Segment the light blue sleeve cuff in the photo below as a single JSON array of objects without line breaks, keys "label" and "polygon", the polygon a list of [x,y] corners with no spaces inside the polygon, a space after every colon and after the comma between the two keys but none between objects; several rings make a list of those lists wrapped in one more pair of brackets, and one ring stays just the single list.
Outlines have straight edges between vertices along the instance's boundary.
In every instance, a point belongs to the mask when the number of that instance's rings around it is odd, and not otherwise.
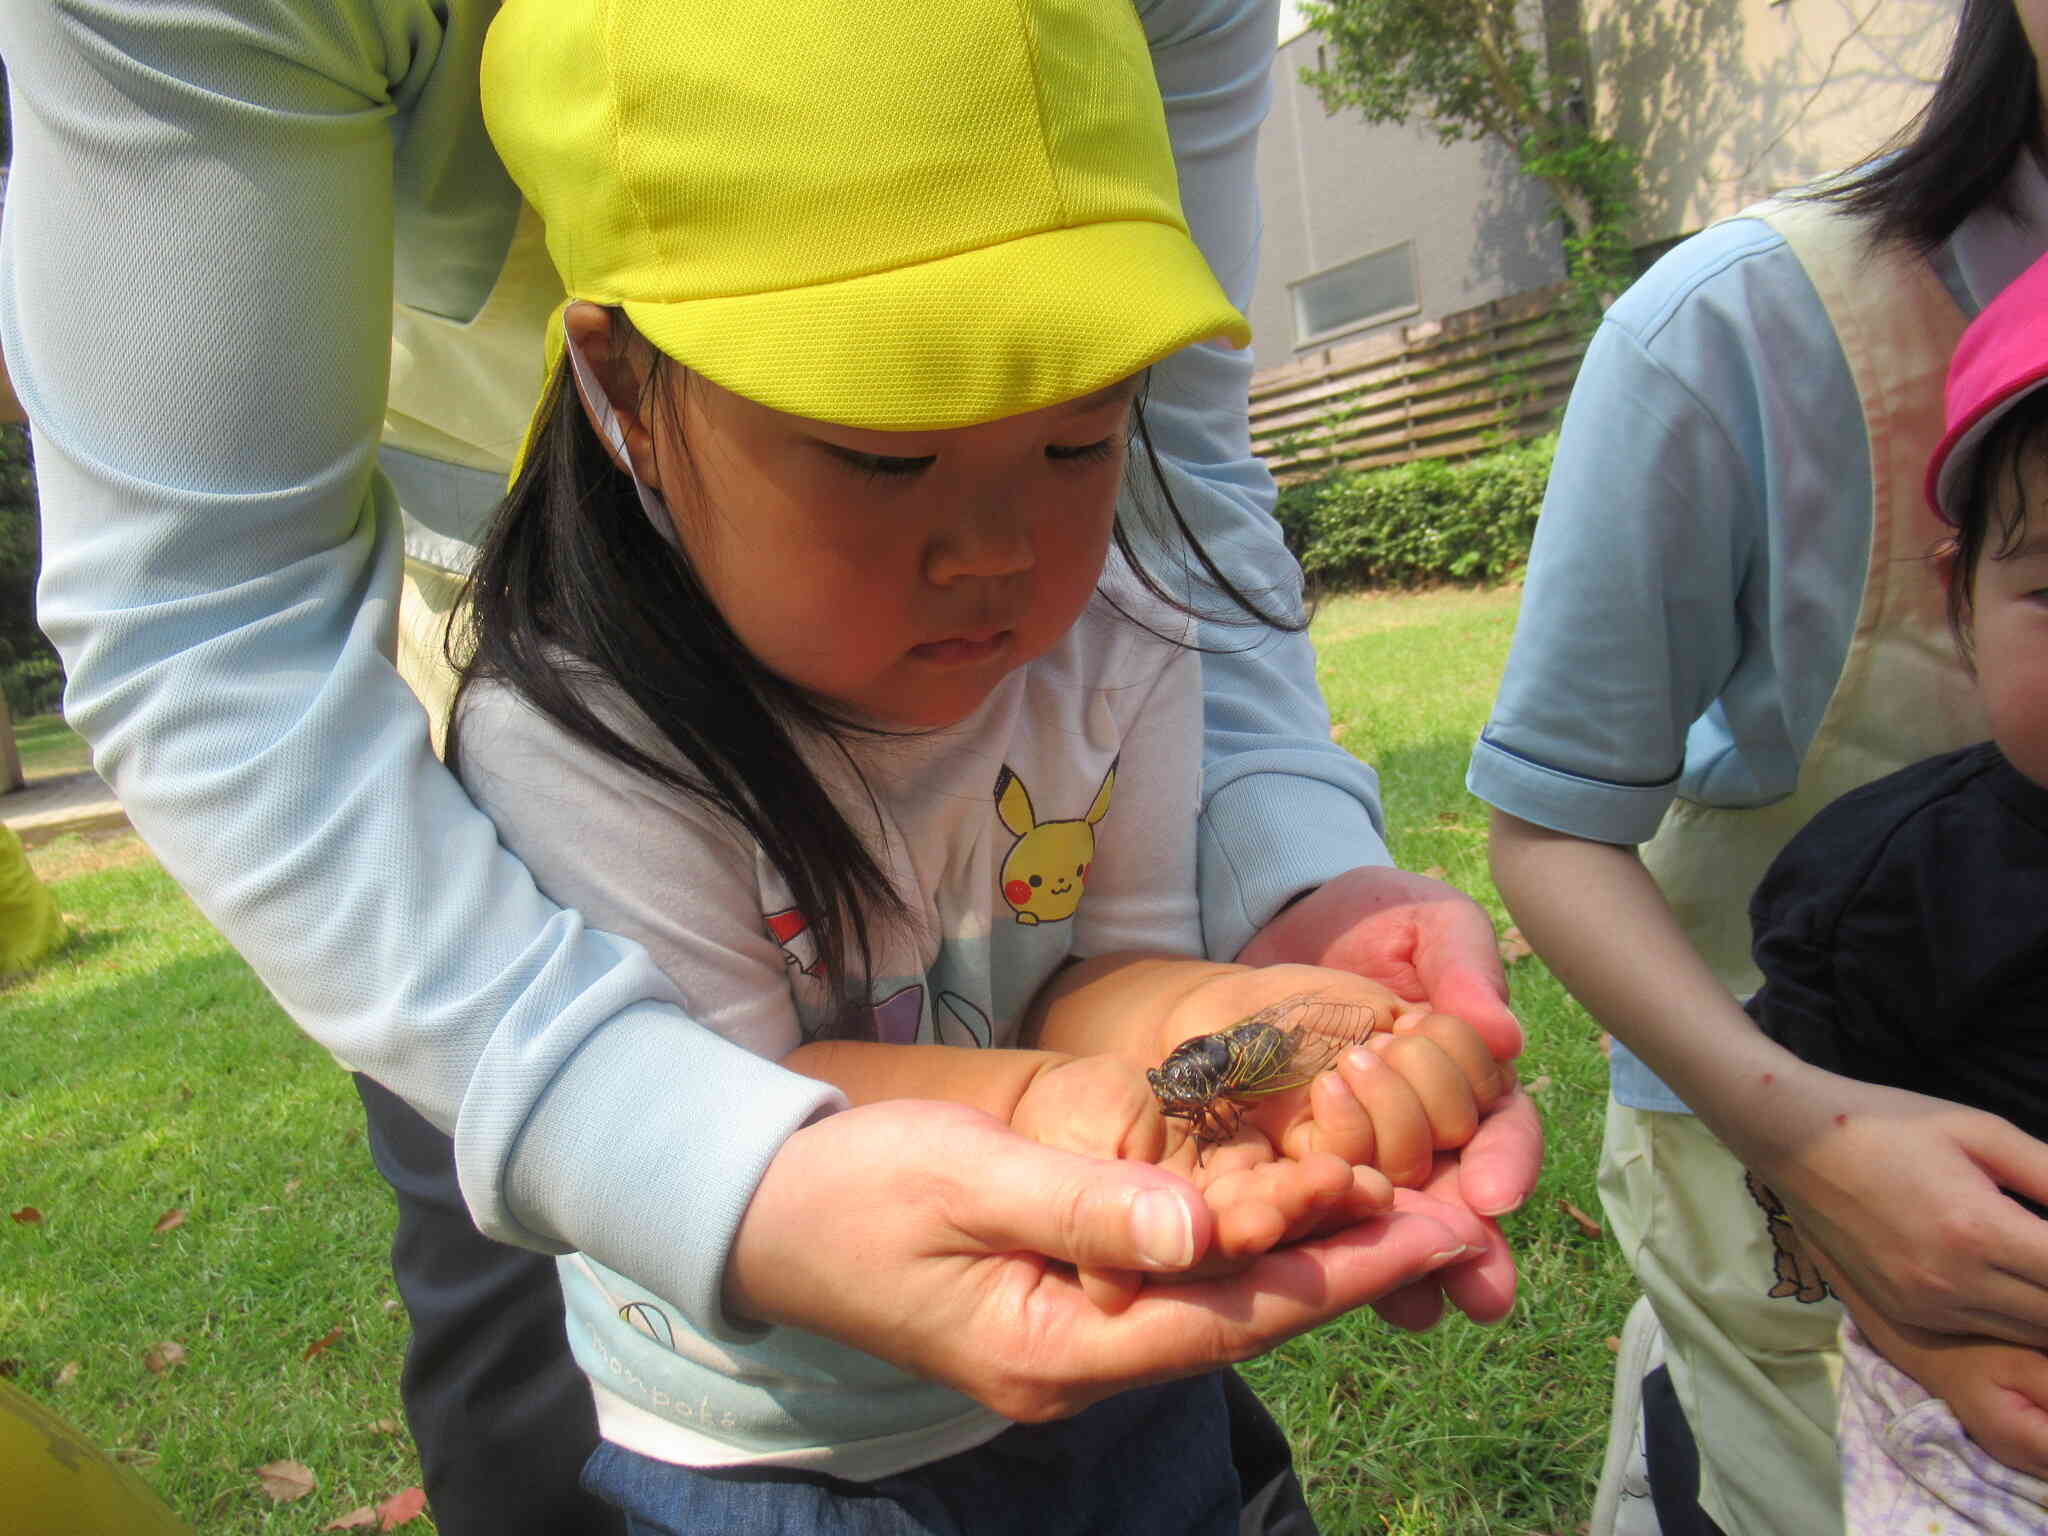
[{"label": "light blue sleeve cuff", "polygon": [[604,1252],[590,1246],[590,1256],[676,1302],[701,1332],[726,1341],[758,1337],[760,1328],[728,1318],[722,1296],[725,1261],[759,1181],[785,1140],[812,1120],[846,1106],[844,1096],[825,1083],[794,1074],[653,1003],[622,1011],[583,1043],[541,1098],[514,1148],[509,1205],[535,1230],[604,1233]]},{"label": "light blue sleeve cuff", "polygon": [[1693,1113],[1682,1099],[1621,1042],[1610,1037],[1609,1069],[1610,1091],[1616,1102],[1630,1109],[1689,1115]]},{"label": "light blue sleeve cuff", "polygon": [[1623,785],[1576,775],[1521,756],[1482,736],[1474,747],[1465,785],[1476,798],[1535,825],[1592,841],[1617,845],[1639,845],[1654,835],[1675,795],[1677,777],[1652,785]]},{"label": "light blue sleeve cuff", "polygon": [[[1393,864],[1379,824],[1359,791],[1276,765],[1266,772],[1241,757],[1227,764],[1236,774],[1207,794],[1199,828],[1198,870],[1205,952],[1214,959],[1232,960],[1245,944],[1291,900],[1352,868]],[[1376,778],[1364,764],[1349,760],[1361,777],[1362,790],[1376,806]]]}]

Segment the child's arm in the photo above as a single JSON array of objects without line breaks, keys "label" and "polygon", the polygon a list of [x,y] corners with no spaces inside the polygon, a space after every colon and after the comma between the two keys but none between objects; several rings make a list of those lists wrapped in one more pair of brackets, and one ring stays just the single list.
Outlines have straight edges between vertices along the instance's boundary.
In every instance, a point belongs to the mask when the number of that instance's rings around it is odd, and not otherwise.
[{"label": "child's arm", "polygon": [[942,1045],[903,1045],[861,1041],[820,1041],[805,1044],[781,1058],[784,1068],[837,1086],[854,1105],[906,1098],[936,1099],[966,1105],[1009,1123],[1027,1091],[1042,1074],[1074,1059],[1062,1052],[1030,1049],[971,1049]]}]

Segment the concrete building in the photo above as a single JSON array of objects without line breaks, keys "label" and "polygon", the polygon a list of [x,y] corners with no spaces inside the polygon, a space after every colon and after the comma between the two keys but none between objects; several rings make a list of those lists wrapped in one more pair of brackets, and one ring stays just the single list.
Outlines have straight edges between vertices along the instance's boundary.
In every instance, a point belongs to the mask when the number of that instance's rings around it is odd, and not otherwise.
[{"label": "concrete building", "polygon": [[[1596,124],[1635,146],[1642,157],[1642,201],[1637,243],[1651,253],[1768,193],[1852,163],[1879,147],[1919,110],[1944,59],[1960,0],[1578,0],[1591,68]],[[1288,0],[1259,164],[1263,225],[1260,280],[1250,309],[1259,368],[1310,361],[1327,348],[1401,325],[1423,322],[1555,282],[1565,273],[1558,228],[1545,188],[1520,174],[1510,149],[1494,143],[1441,144],[1427,127],[1370,126],[1353,114],[1328,115],[1300,74],[1321,64],[1319,37],[1305,28]]]}]

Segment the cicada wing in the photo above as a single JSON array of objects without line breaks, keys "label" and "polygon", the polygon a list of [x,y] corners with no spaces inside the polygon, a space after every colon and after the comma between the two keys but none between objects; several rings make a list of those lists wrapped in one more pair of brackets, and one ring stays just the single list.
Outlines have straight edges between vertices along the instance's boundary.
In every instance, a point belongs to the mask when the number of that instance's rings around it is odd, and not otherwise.
[{"label": "cicada wing", "polygon": [[1375,1010],[1367,1004],[1332,1002],[1314,994],[1301,994],[1273,1003],[1224,1032],[1236,1041],[1227,1093],[1236,1098],[1257,1098],[1304,1085],[1332,1065],[1346,1048],[1369,1037],[1376,1023]]},{"label": "cicada wing", "polygon": [[1246,1099],[1268,1096],[1308,1083],[1335,1060],[1345,1043],[1295,1030],[1240,1026],[1244,1030],[1241,1046],[1235,1051],[1225,1091],[1231,1098]]}]

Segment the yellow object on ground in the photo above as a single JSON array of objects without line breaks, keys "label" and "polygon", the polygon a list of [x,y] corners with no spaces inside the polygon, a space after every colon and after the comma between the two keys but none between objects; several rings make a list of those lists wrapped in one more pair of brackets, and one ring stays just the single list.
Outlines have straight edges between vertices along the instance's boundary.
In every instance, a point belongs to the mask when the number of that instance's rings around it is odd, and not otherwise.
[{"label": "yellow object on ground", "polygon": [[0,977],[28,970],[59,947],[68,935],[54,898],[34,873],[20,838],[11,828],[0,826]]},{"label": "yellow object on ground", "polygon": [[4,1380],[0,1380],[0,1530],[15,1536],[191,1536],[190,1528],[174,1516],[137,1476],[102,1453],[42,1405]]}]

